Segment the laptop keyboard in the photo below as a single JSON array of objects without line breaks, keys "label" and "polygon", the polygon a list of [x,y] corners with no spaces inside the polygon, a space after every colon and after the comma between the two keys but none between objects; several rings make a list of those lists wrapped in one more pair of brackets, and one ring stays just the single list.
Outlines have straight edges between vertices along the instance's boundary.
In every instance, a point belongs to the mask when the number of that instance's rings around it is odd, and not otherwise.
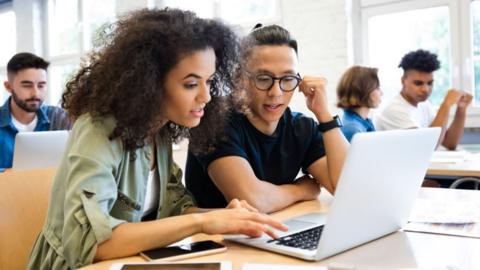
[{"label": "laptop keyboard", "polygon": [[315,227],[311,229],[303,231],[290,235],[268,241],[268,242],[272,242],[278,245],[282,245],[297,248],[309,250],[316,250],[318,246],[318,243],[324,227],[324,225],[320,225],[322,226]]}]

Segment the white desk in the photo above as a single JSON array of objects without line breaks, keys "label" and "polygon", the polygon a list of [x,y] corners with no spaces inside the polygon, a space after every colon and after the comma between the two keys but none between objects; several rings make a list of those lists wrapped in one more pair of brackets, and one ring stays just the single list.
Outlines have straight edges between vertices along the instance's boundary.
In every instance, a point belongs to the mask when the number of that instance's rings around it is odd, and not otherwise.
[{"label": "white desk", "polygon": [[466,160],[462,162],[450,164],[430,164],[429,169],[428,167],[427,175],[432,176],[439,176],[464,177],[480,177],[480,155],[478,159]]},{"label": "white desk", "polygon": [[[460,159],[460,162],[446,163],[431,163],[427,172],[426,178],[440,181],[441,185],[444,187],[448,187],[452,184],[456,185],[465,180],[470,181],[472,180],[472,178],[480,179],[480,153],[467,153],[464,159]],[[479,187],[477,183],[475,187]],[[455,182],[457,180],[460,182]]]},{"label": "white desk", "polygon": [[[480,269],[480,239],[452,236],[421,233],[405,232],[400,231],[329,258],[319,262],[310,262],[225,241],[229,251],[223,253],[195,258],[186,261],[198,261],[227,260],[233,262],[233,269],[240,270],[245,263],[291,264],[298,265],[321,265],[326,266],[332,263],[340,263],[365,267],[377,267],[378,269],[423,267],[433,269],[449,265],[457,267],[451,269]],[[312,211],[327,211],[332,197],[324,194],[317,200],[299,203],[272,215],[280,220]],[[423,188],[419,196],[420,198],[440,197],[448,200],[468,196],[480,196],[476,191],[437,189]],[[91,265],[81,269],[107,269],[115,262],[135,262],[144,261],[141,257],[135,256],[117,260],[106,261]],[[194,237],[195,241],[207,238],[219,241],[223,240],[221,236],[213,236],[199,235]]]}]

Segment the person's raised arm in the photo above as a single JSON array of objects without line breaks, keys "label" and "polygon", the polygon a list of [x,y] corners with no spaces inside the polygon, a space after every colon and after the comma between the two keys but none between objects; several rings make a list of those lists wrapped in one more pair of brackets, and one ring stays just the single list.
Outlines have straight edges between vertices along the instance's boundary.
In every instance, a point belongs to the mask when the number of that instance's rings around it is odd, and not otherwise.
[{"label": "person's raised arm", "polygon": [[248,161],[241,157],[237,156],[227,156],[214,160],[208,167],[208,174],[217,187],[223,194],[227,201],[237,198],[246,201],[261,212],[268,213],[282,209],[298,201],[315,199],[319,193],[319,188],[315,181],[306,178],[300,179],[293,184],[276,185],[257,178]]},{"label": "person's raised arm", "polygon": [[457,102],[457,108],[452,122],[449,127],[445,132],[445,136],[442,143],[443,146],[450,150],[455,150],[460,141],[461,137],[463,136],[464,128],[466,117],[466,112],[467,108],[473,99],[472,95],[468,93],[463,93],[460,98]]},{"label": "person's raised arm", "polygon": [[[335,190],[346,156],[349,144],[348,142],[339,128],[334,128],[323,133],[324,147],[325,147],[326,157],[318,160],[309,166],[308,170],[318,183],[325,187],[330,193],[334,194]],[[313,112],[320,123],[325,123],[334,119],[328,109],[327,97],[325,87],[326,83],[326,79],[321,77],[311,77],[305,76],[299,86],[301,92],[305,95],[307,107]]]},{"label": "person's raised arm", "polygon": [[456,103],[457,103],[461,96],[461,92],[457,90],[453,89],[450,89],[447,93],[444,99],[437,112],[436,116],[430,125],[430,127],[441,127],[442,130],[440,136],[439,140],[439,144],[443,145],[443,144],[445,137],[446,132],[446,128],[448,121],[449,113],[452,106]]}]

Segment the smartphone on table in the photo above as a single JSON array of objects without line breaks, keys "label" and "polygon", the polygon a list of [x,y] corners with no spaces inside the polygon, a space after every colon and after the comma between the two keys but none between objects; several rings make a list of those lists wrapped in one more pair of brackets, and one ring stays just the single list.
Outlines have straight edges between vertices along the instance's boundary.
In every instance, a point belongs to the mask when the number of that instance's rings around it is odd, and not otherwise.
[{"label": "smartphone on table", "polygon": [[219,243],[209,240],[206,241],[196,242],[188,244],[158,248],[141,252],[140,255],[144,258],[151,261],[171,261],[185,259],[200,256],[212,254],[219,253],[226,251],[226,247]]},{"label": "smartphone on table", "polygon": [[145,263],[116,263],[111,266],[109,270],[232,270],[232,265],[230,261],[221,261],[217,262],[183,262],[185,263],[177,262],[169,262]]}]

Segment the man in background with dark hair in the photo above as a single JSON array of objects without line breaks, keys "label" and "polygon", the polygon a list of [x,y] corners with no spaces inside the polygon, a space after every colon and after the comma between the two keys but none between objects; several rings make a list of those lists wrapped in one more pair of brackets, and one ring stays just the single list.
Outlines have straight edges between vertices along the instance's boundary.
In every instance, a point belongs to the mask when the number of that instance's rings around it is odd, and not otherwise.
[{"label": "man in background with dark hair", "polygon": [[19,132],[58,130],[71,129],[71,124],[65,112],[60,108],[52,106],[42,106],[46,95],[47,74],[47,70],[49,63],[43,59],[31,53],[18,53],[11,58],[7,65],[7,72],[8,80],[4,82],[5,88],[11,95],[0,109],[0,168],[11,168],[12,164],[15,135]]},{"label": "man in background with dark hair", "polygon": [[[384,109],[375,119],[375,127],[380,130],[402,129],[432,127],[442,127],[442,132],[438,143],[450,150],[455,150],[463,134],[464,126],[466,118],[466,110],[468,106],[472,101],[473,96],[471,94],[454,89],[449,89],[442,103],[436,112],[428,99],[432,92],[434,77],[433,72],[440,68],[440,63],[437,58],[437,55],[425,50],[417,50],[406,54],[402,59],[399,65],[404,71],[403,75],[401,79],[402,85],[402,89],[399,95],[395,96]],[[455,115],[452,122],[448,128],[447,127],[450,110],[453,105],[456,105]]]}]

